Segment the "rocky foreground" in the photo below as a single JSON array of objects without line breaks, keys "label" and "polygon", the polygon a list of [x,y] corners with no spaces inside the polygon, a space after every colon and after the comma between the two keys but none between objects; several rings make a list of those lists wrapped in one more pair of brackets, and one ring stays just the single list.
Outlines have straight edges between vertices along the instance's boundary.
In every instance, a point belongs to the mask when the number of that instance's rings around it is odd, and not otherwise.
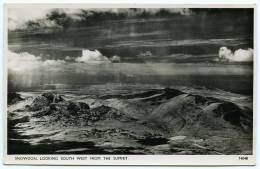
[{"label": "rocky foreground", "polygon": [[252,154],[252,130],[253,126],[252,99],[253,98],[221,91],[212,91],[201,89],[178,88],[178,89],[166,88],[160,89],[151,89],[129,94],[101,94],[95,97],[82,96],[65,93],[47,92],[36,94],[13,94],[8,97],[8,153],[11,154],[177,154],[187,155],[200,154]]}]

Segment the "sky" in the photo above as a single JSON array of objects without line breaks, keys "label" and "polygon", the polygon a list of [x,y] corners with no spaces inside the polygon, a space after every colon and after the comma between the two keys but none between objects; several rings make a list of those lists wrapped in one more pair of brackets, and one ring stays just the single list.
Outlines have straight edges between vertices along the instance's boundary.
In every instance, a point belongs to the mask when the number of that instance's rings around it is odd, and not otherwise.
[{"label": "sky", "polygon": [[[118,79],[123,79],[126,81],[137,80],[144,76],[156,76],[160,78],[179,75],[192,76],[218,75],[249,76],[252,74],[252,64],[247,62],[252,62],[253,54],[252,14],[250,10],[240,10],[224,9],[220,11],[203,10],[197,13],[193,13],[190,9],[173,9],[169,9],[169,11],[178,15],[166,15],[153,16],[159,9],[140,9],[136,12],[128,9],[98,9],[99,12],[110,11],[117,13],[126,13],[131,19],[125,18],[118,20],[108,18],[99,20],[95,18],[92,20],[72,22],[67,28],[56,31],[47,28],[36,30],[9,31],[8,42],[8,67],[16,83],[25,82],[30,82],[29,87],[33,84],[43,84],[42,79],[49,79],[43,83],[81,83],[83,78],[87,83],[90,77],[94,82],[111,81]],[[11,24],[13,22],[15,28],[29,20],[44,19],[50,9],[19,9],[10,9],[8,17]],[[153,17],[145,18],[137,18],[137,12],[148,11]],[[72,16],[81,9],[62,9]],[[224,49],[221,54],[221,58],[219,53],[220,49]]]},{"label": "sky", "polygon": [[[8,11],[9,29],[13,30],[23,26],[27,21],[39,19],[44,18],[46,15],[47,13],[56,8],[50,8],[46,7],[36,8],[30,7],[32,8],[9,8]],[[167,10],[173,13],[179,13],[185,15],[189,15],[190,13],[189,9],[181,8],[172,8],[174,9],[169,9]],[[124,12],[128,12],[128,9],[106,8],[108,9],[101,8],[99,9],[93,9],[96,11],[111,11],[115,13],[118,13],[124,11]],[[74,15],[74,14],[79,12],[81,10],[77,8],[62,8],[61,10],[70,15]],[[158,8],[150,9],[146,8],[148,9],[142,9],[148,12],[153,13],[157,12],[159,10]],[[89,10],[94,10],[91,8],[82,8],[80,9]]]},{"label": "sky", "polygon": [[10,8],[8,11],[9,29],[15,29],[20,27],[26,22],[30,20],[38,19],[43,17],[47,14],[50,9],[46,8],[39,9],[31,8],[30,10],[23,8]]},{"label": "sky", "polygon": [[[96,9],[93,11],[109,11],[115,13],[123,13],[132,16],[131,19],[114,20],[107,18],[102,22],[95,18],[86,22],[79,20],[75,16],[82,9],[69,8],[71,9],[59,9],[64,11],[73,18],[74,22],[67,26],[67,29],[59,32],[54,36],[51,29],[29,30],[24,28],[25,33],[13,32],[9,34],[9,49],[13,52],[25,52],[40,57],[44,60],[63,60],[72,61],[83,60],[82,55],[83,51],[91,50],[100,52],[104,58],[120,58],[120,62],[189,62],[214,61],[218,55],[218,52],[221,47],[226,47],[233,52],[240,49],[244,49],[253,48],[252,17],[250,10],[241,10],[223,9],[219,11],[210,11],[209,9],[201,10],[198,14],[194,13],[194,9],[184,9],[180,8],[166,9],[171,13],[181,14],[177,16],[170,16],[160,15],[156,17],[144,18],[134,17],[138,13],[145,11],[153,15],[161,9],[139,9],[136,11],[128,9]],[[49,8],[33,9],[19,8],[10,8],[8,17],[10,29],[21,28],[26,21],[40,18],[44,19],[47,13],[52,9]],[[94,15],[92,12],[87,15]],[[87,9],[89,11],[94,9]]]}]

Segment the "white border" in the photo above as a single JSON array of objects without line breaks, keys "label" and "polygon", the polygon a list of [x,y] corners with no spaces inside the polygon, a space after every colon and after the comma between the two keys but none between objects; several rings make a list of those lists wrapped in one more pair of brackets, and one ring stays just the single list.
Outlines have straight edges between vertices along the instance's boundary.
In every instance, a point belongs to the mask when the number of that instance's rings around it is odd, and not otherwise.
[{"label": "white border", "polygon": [[[256,123],[256,108],[255,110],[256,96],[255,94],[256,90],[256,80],[254,80],[254,124],[253,155],[248,155],[249,160],[244,161],[237,159],[242,156],[236,155],[127,155],[128,159],[127,161],[117,161],[113,160],[109,161],[98,161],[90,160],[82,161],[78,160],[56,161],[42,161],[38,160],[30,161],[20,161],[14,160],[18,155],[9,155],[7,157],[7,151],[6,147],[7,143],[7,132],[6,128],[7,118],[7,105],[5,104],[4,105],[4,160],[5,164],[24,164],[47,165],[180,165],[184,166],[195,165],[206,166],[213,165],[217,166],[222,165],[255,165],[256,143],[256,133],[255,129]],[[254,47],[256,50],[256,6],[247,4],[243,5],[231,4],[217,4],[213,5],[191,4],[184,5],[178,4],[160,4],[156,3],[152,4],[104,4],[70,4],[36,4],[11,4],[5,5],[5,15],[7,8],[11,8],[16,6],[28,8],[37,7],[46,8],[44,7],[77,8],[84,6],[91,8],[134,8],[177,8],[241,8],[255,8],[254,19]],[[37,155],[39,158],[42,156],[61,157],[67,157],[71,156],[78,157],[88,157],[92,156],[93,157],[97,156],[102,157],[116,157],[116,155]],[[6,102],[7,76],[6,64],[7,60],[4,56],[4,83],[4,104]],[[5,51],[7,51],[7,22],[7,16],[5,16],[4,19],[5,26],[4,31],[4,36],[5,40],[4,47]],[[256,51],[255,49],[254,68],[256,68]],[[254,69],[254,79],[256,79],[256,72]],[[24,156],[28,157],[29,155],[19,155],[20,156]],[[31,156],[35,157],[36,155],[32,155]]]},{"label": "white border", "polygon": [[[255,157],[252,155],[247,155],[242,157],[248,157],[249,160],[243,161],[237,159],[242,156],[236,155],[11,155],[7,156],[6,155],[4,160],[5,164],[22,164],[22,165],[26,164],[41,165],[119,165],[121,166],[128,165],[157,166],[226,166],[247,165],[247,166],[251,165],[255,165]],[[15,160],[15,157],[37,157],[37,160]],[[51,160],[39,160],[46,157],[57,157],[58,159],[57,161]],[[114,160],[113,161],[114,157],[127,157],[127,160]],[[72,160],[62,160],[62,158],[68,159],[73,156],[75,158]],[[84,158],[88,158],[85,160],[77,160],[77,157]],[[104,157],[109,157],[113,160],[104,160],[103,161]],[[90,160],[96,157],[100,157],[100,160]]]}]

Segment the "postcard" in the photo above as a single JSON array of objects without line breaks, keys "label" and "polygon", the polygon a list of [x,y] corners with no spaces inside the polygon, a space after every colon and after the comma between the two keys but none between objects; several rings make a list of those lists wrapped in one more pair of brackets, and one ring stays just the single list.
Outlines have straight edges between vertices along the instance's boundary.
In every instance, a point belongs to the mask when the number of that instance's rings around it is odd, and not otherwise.
[{"label": "postcard", "polygon": [[5,4],[5,79],[4,146],[4,164],[72,165],[255,165],[255,130],[254,93],[255,23],[255,5],[190,5],[114,4]]}]

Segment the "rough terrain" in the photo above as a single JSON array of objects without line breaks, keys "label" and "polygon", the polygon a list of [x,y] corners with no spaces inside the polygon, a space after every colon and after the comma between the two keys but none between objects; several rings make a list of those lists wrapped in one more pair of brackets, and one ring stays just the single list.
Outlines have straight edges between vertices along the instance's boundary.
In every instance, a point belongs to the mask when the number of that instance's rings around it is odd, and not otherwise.
[{"label": "rough terrain", "polygon": [[182,154],[186,155],[199,154],[252,154],[252,126],[253,122],[252,103],[252,97],[216,90],[200,89],[182,87],[170,88],[156,88],[143,90],[132,92],[103,92],[93,87],[92,90],[99,91],[88,95],[70,92],[53,91],[31,92],[25,92],[10,95],[8,110],[8,153],[11,154]]}]

